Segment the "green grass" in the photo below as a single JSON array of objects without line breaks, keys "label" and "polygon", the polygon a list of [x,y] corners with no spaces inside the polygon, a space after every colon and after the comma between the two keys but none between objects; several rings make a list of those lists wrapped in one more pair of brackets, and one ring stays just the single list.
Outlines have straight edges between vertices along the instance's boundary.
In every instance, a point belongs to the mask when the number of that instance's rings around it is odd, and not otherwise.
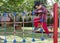
[{"label": "green grass", "polygon": [[[46,34],[44,34],[43,35],[45,38],[44,42],[43,40],[42,42],[40,39],[42,35],[43,34],[40,33],[36,33],[32,34],[32,28],[30,27],[25,27],[21,29],[24,29],[24,39],[25,38],[27,42],[25,43],[32,43],[31,39],[32,41],[32,36],[34,36],[37,41],[33,43],[53,43],[53,39],[52,38],[48,38]],[[16,32],[15,36],[14,35],[13,30],[14,32],[14,28],[13,27],[10,27],[6,28],[6,31],[7,32],[11,32],[13,33],[6,33],[6,35],[6,37],[8,41],[7,43],[14,43],[12,41],[14,40],[14,36],[15,37],[17,41],[17,43],[23,43],[21,42],[23,38],[23,33],[19,33],[17,32],[22,32],[23,30],[16,30],[17,34]],[[1,33],[1,32],[5,32],[4,31],[5,28],[1,28],[0,26],[0,31],[0,35],[3,36],[5,35],[4,33]],[[0,40],[0,43],[3,43],[3,40]],[[60,40],[60,34],[59,36],[59,40]],[[60,41],[59,41],[59,42],[60,42]]]}]

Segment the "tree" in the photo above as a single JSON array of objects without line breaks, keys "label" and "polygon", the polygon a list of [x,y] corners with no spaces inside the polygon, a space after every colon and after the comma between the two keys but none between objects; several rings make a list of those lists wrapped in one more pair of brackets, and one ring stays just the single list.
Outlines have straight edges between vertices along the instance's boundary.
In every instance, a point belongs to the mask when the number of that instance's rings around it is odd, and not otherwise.
[{"label": "tree", "polygon": [[[33,4],[34,0],[29,0],[31,1],[27,0],[3,0],[5,1],[1,0],[0,1],[1,2],[0,5],[0,12],[21,12],[25,9],[29,11],[30,10],[32,9]],[[1,4],[2,2],[4,4]]]}]

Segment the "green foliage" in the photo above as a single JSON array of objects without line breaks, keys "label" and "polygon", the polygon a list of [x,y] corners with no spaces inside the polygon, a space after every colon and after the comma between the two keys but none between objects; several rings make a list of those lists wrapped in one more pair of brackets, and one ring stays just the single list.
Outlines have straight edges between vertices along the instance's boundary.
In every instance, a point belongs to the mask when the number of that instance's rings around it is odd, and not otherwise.
[{"label": "green foliage", "polygon": [[49,17],[47,20],[47,24],[50,25],[48,24],[53,24],[54,20],[54,19]]},{"label": "green foliage", "polygon": [[20,20],[18,21],[22,22],[22,17],[20,15]]},{"label": "green foliage", "polygon": [[30,0],[4,0],[6,1],[0,0],[0,12],[22,12],[25,8],[25,10],[30,11],[31,10],[34,3],[34,1],[32,0],[28,1]]},{"label": "green foliage", "polygon": [[[36,0],[29,0],[31,1],[27,0],[0,0],[0,12],[22,12],[24,10],[31,11],[33,9],[34,1]],[[37,0],[35,1],[41,1],[39,2],[45,4],[47,2],[44,0]]]},{"label": "green foliage", "polygon": [[59,2],[59,0],[54,0],[55,2]]}]

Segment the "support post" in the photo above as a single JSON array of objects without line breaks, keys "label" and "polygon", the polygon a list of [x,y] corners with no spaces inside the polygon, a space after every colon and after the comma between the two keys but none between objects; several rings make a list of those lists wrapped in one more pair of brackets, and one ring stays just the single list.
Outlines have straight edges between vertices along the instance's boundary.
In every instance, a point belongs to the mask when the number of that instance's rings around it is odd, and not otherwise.
[{"label": "support post", "polygon": [[56,3],[52,6],[54,6],[54,28],[53,39],[53,43],[58,43],[58,4]]}]

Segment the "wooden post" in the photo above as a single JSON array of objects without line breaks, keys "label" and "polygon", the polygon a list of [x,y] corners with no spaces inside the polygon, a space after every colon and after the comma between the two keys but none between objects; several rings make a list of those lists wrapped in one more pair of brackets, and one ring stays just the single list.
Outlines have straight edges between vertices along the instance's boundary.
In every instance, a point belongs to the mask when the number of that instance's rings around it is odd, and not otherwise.
[{"label": "wooden post", "polygon": [[54,30],[53,39],[53,43],[58,43],[58,4],[56,2],[54,5]]}]

